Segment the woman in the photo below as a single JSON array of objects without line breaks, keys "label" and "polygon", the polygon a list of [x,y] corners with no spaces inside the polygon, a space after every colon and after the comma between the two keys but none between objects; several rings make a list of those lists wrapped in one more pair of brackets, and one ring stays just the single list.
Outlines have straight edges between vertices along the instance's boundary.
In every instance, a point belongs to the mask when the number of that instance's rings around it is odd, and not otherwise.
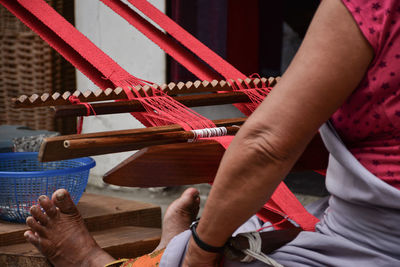
[{"label": "woman", "polygon": [[[302,45],[290,66],[276,87],[252,115],[236,136],[223,158],[197,230],[198,235],[204,243],[217,247],[222,246],[235,230],[257,211],[270,196],[277,185],[288,172],[318,128],[334,113],[332,123],[354,156],[360,160],[361,166],[344,151],[337,153],[336,149],[342,149],[326,125],[321,131],[332,155],[328,173],[328,189],[333,194],[328,211],[323,220],[317,227],[317,233],[302,233],[292,242],[270,256],[286,266],[325,266],[329,265],[354,266],[361,262],[365,266],[394,266],[399,264],[400,250],[393,249],[400,240],[399,227],[388,230],[376,224],[393,227],[399,210],[394,203],[399,199],[399,139],[396,127],[399,123],[400,105],[398,93],[400,64],[400,5],[399,1],[337,0],[322,0]],[[183,266],[217,266],[220,255],[202,250],[191,237]],[[337,156],[349,158],[346,163],[340,162]],[[163,258],[170,259],[168,248]],[[344,165],[351,161],[353,166]],[[351,187],[355,194],[348,192]],[[375,224],[370,224],[370,220],[375,220]],[[363,196],[363,189],[368,190]]]},{"label": "woman", "polygon": [[[395,222],[399,211],[395,202],[400,199],[399,134],[396,128],[400,114],[399,96],[396,90],[400,82],[400,43],[397,39],[400,35],[400,4],[395,0],[382,1],[374,0],[326,0],[322,1],[299,51],[279,83],[247,121],[238,133],[223,158],[197,230],[198,237],[208,245],[218,247],[223,245],[236,229],[244,223],[247,229],[255,229],[263,225],[257,220],[253,219],[245,223],[267,200],[281,180],[289,171],[310,140],[322,124],[332,116],[332,126],[326,125],[321,128],[321,133],[331,154],[327,177],[327,186],[332,195],[325,217],[316,227],[316,233],[303,232],[293,241],[269,256],[286,266],[325,266],[329,265],[352,266],[359,264],[374,266],[393,266],[399,264],[400,254],[396,249],[400,236],[400,229]],[[221,255],[201,250],[187,230],[170,241],[170,235],[163,244],[169,243],[161,261],[162,266],[218,266]],[[40,247],[40,240],[46,232],[35,224],[41,215],[33,212],[34,218],[29,219],[28,224],[34,231],[25,233],[29,241]],[[106,260],[112,260],[96,248],[95,252]],[[60,208],[61,214],[68,225],[69,218]],[[334,126],[350,152],[337,137]],[[171,216],[163,221],[168,225]],[[63,242],[62,247],[68,246],[69,242]],[[171,230],[174,234],[183,229]],[[234,263],[225,262],[226,267]]]}]

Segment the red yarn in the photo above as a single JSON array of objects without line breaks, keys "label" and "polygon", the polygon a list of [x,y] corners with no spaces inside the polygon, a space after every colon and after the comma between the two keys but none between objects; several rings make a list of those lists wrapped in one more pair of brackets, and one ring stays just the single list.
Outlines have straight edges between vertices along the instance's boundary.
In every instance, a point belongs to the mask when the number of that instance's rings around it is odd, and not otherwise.
[{"label": "red yarn", "polygon": [[[76,96],[72,95],[67,99],[72,103],[70,104],[79,105],[83,105],[86,107],[87,111],[86,117],[87,115],[88,117],[91,113],[91,110],[95,116],[96,114],[96,113],[90,103],[82,102]],[[79,135],[82,131],[83,125],[83,118],[81,115],[78,119],[77,128],[77,132]]]}]

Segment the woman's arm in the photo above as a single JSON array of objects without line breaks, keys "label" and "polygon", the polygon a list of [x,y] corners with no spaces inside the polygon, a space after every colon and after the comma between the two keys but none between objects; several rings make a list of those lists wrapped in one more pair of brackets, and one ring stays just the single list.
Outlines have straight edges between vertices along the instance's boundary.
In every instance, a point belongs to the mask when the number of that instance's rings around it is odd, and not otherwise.
[{"label": "woman's arm", "polygon": [[[373,51],[357,26],[351,15],[339,0],[323,0],[311,24],[307,34],[297,54],[279,83],[243,126],[234,139],[224,156],[218,171],[197,230],[199,237],[205,242],[214,246],[222,246],[235,230],[251,216],[267,201],[280,181],[284,178],[322,123],[326,121],[340,106],[358,85],[365,73],[373,57]],[[183,266],[214,266],[217,255],[200,250],[192,239]]]}]

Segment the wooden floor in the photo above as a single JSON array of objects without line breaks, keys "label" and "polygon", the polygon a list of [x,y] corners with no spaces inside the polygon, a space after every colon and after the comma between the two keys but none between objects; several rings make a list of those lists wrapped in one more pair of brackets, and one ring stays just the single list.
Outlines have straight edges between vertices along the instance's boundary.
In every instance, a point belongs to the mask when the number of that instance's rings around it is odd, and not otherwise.
[{"label": "wooden floor", "polygon": [[[155,205],[105,196],[90,194],[84,194],[79,202],[78,207],[82,215],[89,230],[100,246],[116,258],[133,258],[150,252],[158,245],[161,234],[161,209]],[[0,221],[0,267],[17,266],[21,267],[30,266],[34,267],[39,266],[51,266],[41,254],[37,251],[35,247],[25,241],[23,234],[28,228],[23,224],[17,224]]]}]

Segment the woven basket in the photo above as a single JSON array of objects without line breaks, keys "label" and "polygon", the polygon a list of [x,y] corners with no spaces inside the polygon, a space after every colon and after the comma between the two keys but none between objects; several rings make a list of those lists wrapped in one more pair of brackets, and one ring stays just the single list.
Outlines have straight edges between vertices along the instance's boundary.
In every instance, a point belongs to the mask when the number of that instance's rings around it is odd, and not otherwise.
[{"label": "woven basket", "polygon": [[[75,91],[75,69],[37,35],[27,27],[6,9],[0,5],[0,124],[23,125],[27,126],[33,129],[60,130],[56,125],[53,113],[47,108],[23,109],[13,109],[12,106],[11,98],[24,94],[29,95],[36,93],[40,94],[45,93],[63,92],[67,90]],[[63,15],[64,11],[73,12],[73,8],[70,1],[53,0],[47,2]],[[72,18],[74,16],[68,13],[66,17]]]}]

